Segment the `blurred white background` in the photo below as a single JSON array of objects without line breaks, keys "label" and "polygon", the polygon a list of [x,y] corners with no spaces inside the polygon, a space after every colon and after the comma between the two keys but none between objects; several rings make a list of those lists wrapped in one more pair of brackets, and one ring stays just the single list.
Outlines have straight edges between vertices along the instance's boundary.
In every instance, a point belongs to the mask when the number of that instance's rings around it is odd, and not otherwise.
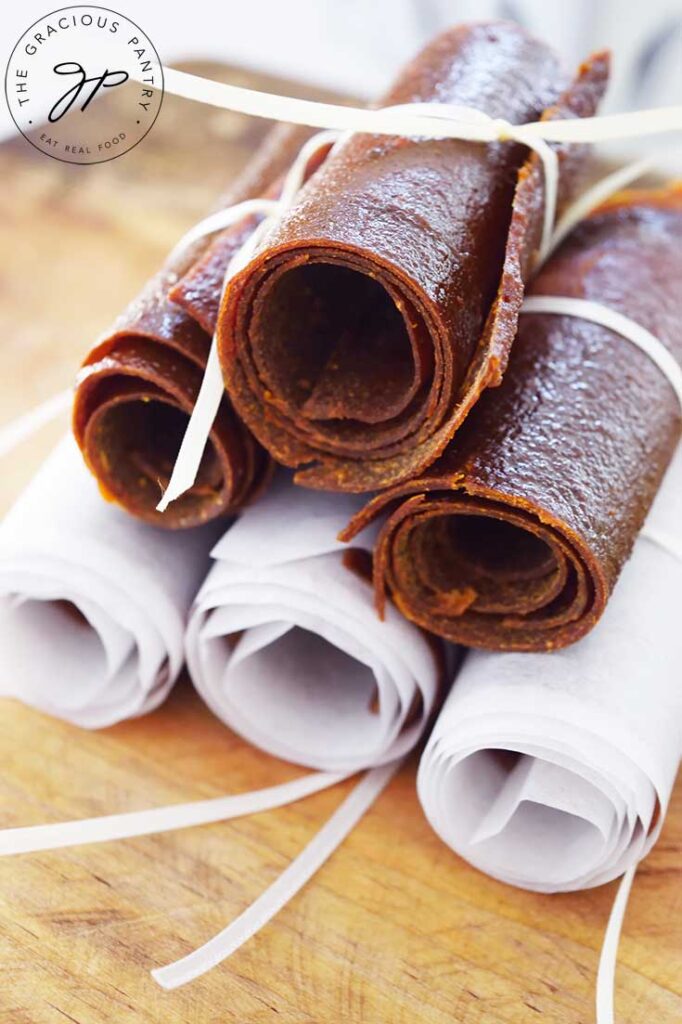
[{"label": "blurred white background", "polygon": [[[631,109],[682,102],[682,0],[194,0],[170,3],[158,0],[113,0],[114,7],[138,23],[155,43],[164,64],[185,59],[209,59],[238,64],[319,84],[363,97],[376,97],[390,81],[398,66],[439,30],[460,21],[500,16],[518,21],[551,43],[574,65],[592,50],[608,46],[614,52],[614,75],[607,109]],[[0,41],[4,67],[16,40],[32,22],[60,5],[56,0],[12,0],[2,5]],[[12,125],[4,102],[0,132],[5,135]]]}]

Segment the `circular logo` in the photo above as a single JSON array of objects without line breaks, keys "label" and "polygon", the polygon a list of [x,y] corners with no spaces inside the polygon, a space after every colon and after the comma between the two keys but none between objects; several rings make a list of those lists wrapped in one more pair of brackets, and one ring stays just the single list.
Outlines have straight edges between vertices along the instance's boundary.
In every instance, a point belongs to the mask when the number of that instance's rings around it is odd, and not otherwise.
[{"label": "circular logo", "polygon": [[144,138],[158,116],[163,96],[163,72],[159,56],[147,35],[130,19],[107,8],[85,5],[63,8],[43,17],[26,30],[12,51],[5,76],[5,90],[10,112],[19,130],[34,147],[52,157],[69,163],[86,164],[104,162],[126,153]]}]

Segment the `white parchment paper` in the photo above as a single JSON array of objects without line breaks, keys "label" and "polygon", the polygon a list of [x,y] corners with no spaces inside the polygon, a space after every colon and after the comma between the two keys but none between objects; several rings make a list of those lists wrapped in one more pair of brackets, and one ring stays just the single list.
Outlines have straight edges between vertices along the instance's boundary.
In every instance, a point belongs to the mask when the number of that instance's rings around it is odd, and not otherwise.
[{"label": "white parchment paper", "polygon": [[182,531],[164,531],[136,521],[125,512],[103,500],[72,438],[63,439],[19,498],[0,527],[0,692],[84,727],[99,728],[144,713],[162,703],[183,665],[183,639],[188,610],[209,564],[209,551],[217,533],[213,527]]},{"label": "white parchment paper", "polygon": [[[371,584],[343,564],[345,547],[335,537],[362,501],[351,496],[310,491],[294,487],[282,473],[269,493],[231,527],[213,550],[214,565],[197,599],[187,633],[187,663],[196,687],[214,712],[228,725],[262,749],[293,762],[327,771],[351,771],[392,761],[410,749],[420,735],[436,698],[438,675],[432,649],[422,632],[389,607],[384,623],[376,617]],[[370,529],[353,544],[369,550],[375,535]]]}]

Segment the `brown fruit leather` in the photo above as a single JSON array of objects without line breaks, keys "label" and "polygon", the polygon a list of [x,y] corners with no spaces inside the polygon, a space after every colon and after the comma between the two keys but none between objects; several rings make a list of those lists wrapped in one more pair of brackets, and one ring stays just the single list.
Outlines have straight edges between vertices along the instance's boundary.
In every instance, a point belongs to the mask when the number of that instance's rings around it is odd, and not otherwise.
[{"label": "brown fruit leather", "polygon": [[[439,456],[484,389],[499,384],[516,331],[518,312],[540,238],[544,205],[543,173],[537,157],[515,143],[478,144],[456,140],[412,140],[363,134],[352,137],[307,182],[294,205],[249,265],[233,280],[220,308],[217,336],[227,390],[239,415],[276,460],[299,469],[296,482],[315,488],[359,492],[387,487],[419,473]],[[550,50],[515,24],[496,22],[460,26],[441,35],[406,67],[381,106],[426,101],[466,105],[514,123],[593,114],[604,90],[609,69],[606,55],[596,55],[570,84]],[[580,146],[558,148],[561,165],[560,204],[574,192],[585,156]]]},{"label": "brown fruit leather", "polygon": [[[390,509],[375,550],[374,575],[379,607],[388,591],[405,616],[438,635],[470,646],[501,650],[540,651],[564,647],[585,635],[599,619],[646,516],[680,437],[682,418],[675,392],[662,372],[637,346],[610,330],[575,317],[523,313],[503,384],[484,395],[442,457],[421,477],[380,494],[358,514],[343,535],[347,540],[373,518]],[[583,222],[540,272],[529,292],[590,299],[624,314],[652,332],[682,364],[682,185],[666,189],[623,193]]]},{"label": "brown fruit leather", "polygon": [[[226,397],[222,401],[194,487],[161,514],[156,511],[197,396],[210,347],[225,270],[230,258],[257,222],[254,217],[208,240],[202,239],[178,257],[171,257],[87,356],[77,382],[72,429],[88,466],[97,478],[104,495],[138,517],[159,526],[172,528],[191,527],[232,511],[250,499],[266,479],[271,460],[239,420]],[[290,164],[311,130],[283,125],[276,127],[218,205],[219,209],[268,192]],[[220,257],[211,261],[212,278],[201,293],[194,312],[178,304],[174,292],[179,279],[217,250]]]}]

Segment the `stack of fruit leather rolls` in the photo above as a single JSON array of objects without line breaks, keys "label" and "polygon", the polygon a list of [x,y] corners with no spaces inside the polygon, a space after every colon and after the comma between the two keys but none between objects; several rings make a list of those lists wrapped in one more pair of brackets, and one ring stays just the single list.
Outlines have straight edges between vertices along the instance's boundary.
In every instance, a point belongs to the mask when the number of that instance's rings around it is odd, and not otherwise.
[{"label": "stack of fruit leather rolls", "polygon": [[103,499],[72,438],[67,436],[53,452],[14,505],[0,527],[0,692],[83,727],[98,728],[150,711],[164,700],[184,663],[183,641],[188,611],[208,568],[210,548],[216,537],[215,526],[195,528],[177,536],[137,521]]},{"label": "stack of fruit leather rolls", "polygon": [[[161,516],[156,510],[196,399],[208,357],[223,280],[230,259],[257,224],[252,216],[212,238],[203,238],[175,252],[88,355],[78,379],[73,416],[73,431],[89,467],[97,478],[104,494],[134,515],[157,525],[173,528],[195,526],[240,507],[259,489],[268,473],[269,459],[223,398],[194,487]],[[271,192],[310,133],[309,129],[283,125],[274,128],[241,176],[221,200],[220,209]],[[189,313],[173,293],[181,277],[201,265],[205,285]]]},{"label": "stack of fruit leather rolls", "polygon": [[[347,537],[388,508],[392,511],[380,534],[375,557],[375,581],[380,605],[387,591],[404,614],[432,632],[468,646],[501,650],[539,651],[560,648],[583,637],[599,619],[646,516],[679,439],[682,420],[678,396],[664,373],[641,349],[614,331],[576,316],[524,313],[503,384],[483,397],[441,459],[425,473],[376,497],[343,534]],[[532,296],[552,295],[591,300],[631,319],[654,335],[679,364],[682,358],[682,187],[624,192],[584,221],[541,271],[531,288]]]},{"label": "stack of fruit leather rolls", "polygon": [[314,492],[296,487],[282,474],[259,502],[245,511],[214,548],[212,568],[196,600],[187,631],[186,652],[189,672],[200,694],[220,719],[255,745],[289,761],[325,771],[353,771],[394,761],[414,746],[430,720],[441,690],[443,664],[441,647],[389,605],[383,623],[374,614],[370,551],[375,531],[366,531],[349,550],[335,536],[358,501],[352,497]]},{"label": "stack of fruit leather rolls", "polygon": [[[238,414],[277,461],[299,469],[296,482],[319,489],[354,492],[377,490],[414,475],[438,457],[484,389],[500,382],[514,338],[525,285],[540,245],[544,211],[544,180],[539,158],[520,144],[398,138],[360,134],[342,142],[303,187],[292,206],[225,292],[216,333],[226,386]],[[459,106],[516,124],[551,118],[592,116],[608,78],[608,58],[598,54],[570,81],[551,50],[513,23],[494,22],[460,26],[439,36],[405,68],[380,105],[386,107],[424,103]],[[560,148],[559,207],[573,194],[586,157],[582,146]]]}]

